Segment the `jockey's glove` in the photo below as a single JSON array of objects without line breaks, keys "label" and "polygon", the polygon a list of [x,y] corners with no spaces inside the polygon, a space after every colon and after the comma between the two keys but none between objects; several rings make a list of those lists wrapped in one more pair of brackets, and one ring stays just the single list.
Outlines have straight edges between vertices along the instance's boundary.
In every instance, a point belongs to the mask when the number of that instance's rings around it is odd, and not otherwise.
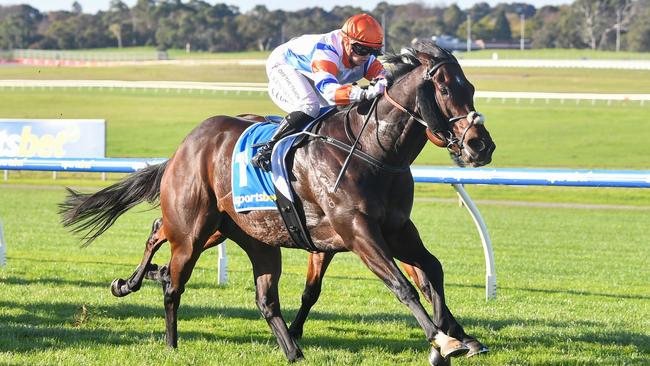
[{"label": "jockey's glove", "polygon": [[371,100],[372,99],[384,93],[385,90],[387,85],[387,80],[384,78],[374,79],[373,82],[368,87],[365,91],[365,99]]},{"label": "jockey's glove", "polygon": [[350,89],[349,98],[350,102],[359,102],[365,99],[365,89],[353,84]]}]

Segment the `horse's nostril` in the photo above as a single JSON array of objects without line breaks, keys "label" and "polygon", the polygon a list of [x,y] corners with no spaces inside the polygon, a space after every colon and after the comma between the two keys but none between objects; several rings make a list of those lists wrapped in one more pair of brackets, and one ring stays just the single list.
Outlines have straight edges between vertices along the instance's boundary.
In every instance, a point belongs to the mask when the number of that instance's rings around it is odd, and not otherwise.
[{"label": "horse's nostril", "polygon": [[486,148],[486,144],[480,139],[470,139],[467,143],[467,144],[473,151],[477,152],[481,152]]}]

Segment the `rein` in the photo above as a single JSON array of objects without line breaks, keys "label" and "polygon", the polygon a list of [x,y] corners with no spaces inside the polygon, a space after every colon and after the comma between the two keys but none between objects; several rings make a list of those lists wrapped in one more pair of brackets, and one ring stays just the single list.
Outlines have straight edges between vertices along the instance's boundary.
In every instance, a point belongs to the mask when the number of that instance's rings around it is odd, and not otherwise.
[{"label": "rein", "polygon": [[349,163],[349,161],[355,150],[356,151],[359,140],[369,121],[373,111],[376,109],[378,98],[375,98],[372,103],[371,107],[365,119],[359,134],[355,140],[350,151],[343,164],[333,187],[329,192],[335,193],[340,183],[340,181]]},{"label": "rein", "polygon": [[372,103],[358,136],[355,137],[349,125],[349,114],[352,108],[349,108],[344,118],[345,122],[346,134],[350,142],[354,138],[354,143],[350,145],[332,137],[314,133],[307,131],[303,131],[302,133],[313,138],[318,139],[348,153],[345,161],[342,166],[334,186],[330,191],[335,192],[346,169],[352,156],[356,157],[376,168],[391,174],[402,173],[408,171],[410,167],[395,166],[386,164],[367,153],[358,149],[360,139],[363,132],[369,121],[372,114],[376,109],[379,98],[375,98]]}]

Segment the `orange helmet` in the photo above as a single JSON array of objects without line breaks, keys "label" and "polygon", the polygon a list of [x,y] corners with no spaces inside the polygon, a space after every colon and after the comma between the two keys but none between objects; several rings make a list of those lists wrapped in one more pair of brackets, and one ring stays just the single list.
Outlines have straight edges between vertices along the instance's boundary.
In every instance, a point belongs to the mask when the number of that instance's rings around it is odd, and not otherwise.
[{"label": "orange helmet", "polygon": [[346,21],[342,27],[343,34],[349,38],[354,43],[359,43],[365,46],[376,48],[383,47],[383,31],[381,26],[378,21],[368,14],[362,13],[353,16],[346,20]]}]

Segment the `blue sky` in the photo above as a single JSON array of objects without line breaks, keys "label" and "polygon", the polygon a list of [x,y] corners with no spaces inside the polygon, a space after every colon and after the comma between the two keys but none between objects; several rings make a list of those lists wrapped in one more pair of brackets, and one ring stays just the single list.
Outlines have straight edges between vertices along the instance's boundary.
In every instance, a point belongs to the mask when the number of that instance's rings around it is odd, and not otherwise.
[{"label": "blue sky", "polygon": [[[335,6],[352,5],[359,6],[369,10],[374,8],[381,0],[366,0],[362,1],[342,0],[327,1],[317,0],[285,1],[287,0],[269,0],[265,1],[255,0],[238,0],[234,1],[226,0],[206,0],[210,3],[223,3],[235,5],[239,7],[240,11],[244,12],[250,9],[257,4],[262,4],[271,10],[280,9],[292,11],[303,8],[319,6],[327,10]],[[57,10],[71,10],[74,0],[0,0],[0,5],[28,4],[42,11]],[[111,0],[77,0],[82,6],[84,12],[91,13],[95,13],[99,10],[106,10]],[[435,0],[433,1],[421,1],[422,3],[430,5],[449,5],[456,2],[461,8],[467,8],[480,1],[478,0]],[[545,5],[555,5],[571,3],[573,0],[517,0],[534,5],[538,8]],[[391,4],[402,4],[415,1],[413,0],[386,0]],[[509,1],[497,0],[483,0],[493,6],[499,3],[506,2],[513,2],[514,0]],[[136,0],[123,0],[123,2],[130,6],[136,3]]]}]

